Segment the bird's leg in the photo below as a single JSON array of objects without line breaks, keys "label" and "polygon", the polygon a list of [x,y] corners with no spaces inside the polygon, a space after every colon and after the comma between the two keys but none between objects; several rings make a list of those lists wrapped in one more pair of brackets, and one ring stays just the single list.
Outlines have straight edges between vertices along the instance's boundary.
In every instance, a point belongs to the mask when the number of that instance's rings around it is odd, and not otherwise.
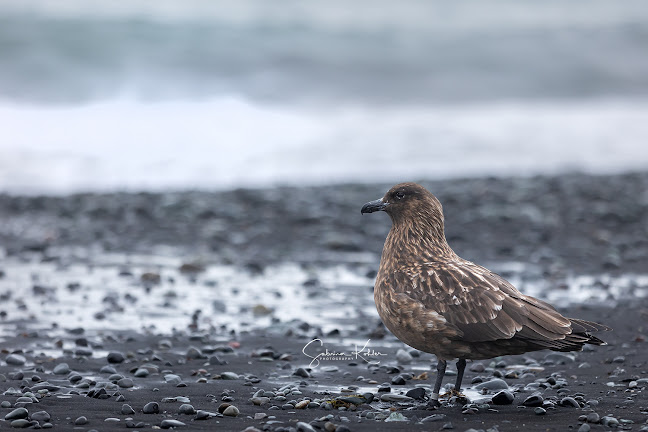
[{"label": "bird's leg", "polygon": [[436,407],[440,406],[440,403],[438,402],[439,394],[444,375],[445,375],[446,367],[447,364],[445,360],[438,360],[437,367],[437,375],[432,395],[431,394],[429,405]]},{"label": "bird's leg", "polygon": [[466,360],[464,359],[459,359],[456,364],[457,370],[456,384],[455,385],[454,391],[456,394],[460,394],[461,386],[466,365]]}]

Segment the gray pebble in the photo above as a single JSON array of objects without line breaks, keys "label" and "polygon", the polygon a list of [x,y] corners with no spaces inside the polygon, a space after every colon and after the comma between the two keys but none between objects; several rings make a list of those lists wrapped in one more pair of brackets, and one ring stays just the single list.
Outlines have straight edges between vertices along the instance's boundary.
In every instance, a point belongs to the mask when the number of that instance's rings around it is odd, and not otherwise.
[{"label": "gray pebble", "polygon": [[21,366],[25,364],[27,359],[23,356],[19,354],[10,354],[6,357],[5,361],[8,365]]},{"label": "gray pebble", "polygon": [[203,359],[207,357],[198,349],[199,348],[194,347],[190,347],[186,353],[186,357],[189,359]]},{"label": "gray pebble", "polygon": [[88,423],[88,419],[84,416],[79,416],[74,422],[75,425],[84,425]]},{"label": "gray pebble", "polygon": [[503,379],[495,378],[489,381],[480,383],[475,386],[475,390],[480,390],[484,389],[491,390],[506,390],[509,388],[507,383]]},{"label": "gray pebble", "polygon": [[381,395],[380,400],[386,402],[401,402],[414,400],[411,397],[404,395],[388,393]]},{"label": "gray pebble", "polygon": [[537,415],[545,415],[547,412],[545,408],[540,407],[536,407],[534,410],[534,413]]},{"label": "gray pebble", "polygon": [[31,425],[31,422],[26,419],[16,419],[18,420],[13,420],[10,424],[12,428],[25,428]]},{"label": "gray pebble", "polygon": [[425,423],[430,422],[435,422],[444,420],[447,416],[444,414],[435,414],[431,415],[422,419],[421,422]]},{"label": "gray pebble", "polygon": [[601,423],[603,426],[610,427],[615,427],[619,425],[619,421],[615,418],[610,416],[605,416],[601,418]]},{"label": "gray pebble", "polygon": [[51,419],[50,414],[45,411],[37,411],[39,412],[32,413],[30,417],[33,420],[35,420],[39,422],[39,423],[43,422],[47,422]]},{"label": "gray pebble", "polygon": [[182,404],[179,408],[179,413],[182,414],[191,415],[196,413],[196,411],[194,407],[190,404]]},{"label": "gray pebble", "polygon": [[129,405],[127,404],[123,404],[121,408],[121,414],[126,415],[130,415],[135,414],[135,412],[133,408]]},{"label": "gray pebble", "polygon": [[28,415],[28,410],[24,408],[20,407],[22,408],[17,408],[5,415],[5,420],[9,420],[22,419],[27,417]]},{"label": "gray pebble", "polygon": [[554,352],[555,353],[550,353],[545,356],[544,360],[547,361],[552,362],[555,364],[567,364],[575,362],[575,356],[569,354]]},{"label": "gray pebble", "polygon": [[155,414],[159,413],[159,404],[156,402],[148,402],[143,408],[143,413],[146,414]]},{"label": "gray pebble", "polygon": [[485,371],[486,370],[485,366],[481,363],[474,363],[470,365],[469,369],[470,371],[480,373]]},{"label": "gray pebble", "polygon": [[565,407],[569,407],[580,408],[579,404],[574,398],[570,397],[566,397],[562,399],[561,399],[559,404]]},{"label": "gray pebble", "polygon": [[220,372],[221,378],[221,379],[228,380],[237,380],[239,379],[239,375],[233,372],[222,372],[221,374]]},{"label": "gray pebble", "polygon": [[492,398],[492,403],[496,405],[508,405],[513,403],[514,397],[513,393],[507,390],[502,390],[494,395]]},{"label": "gray pebble", "polygon": [[175,374],[167,374],[163,376],[165,381],[166,382],[170,384],[179,384],[182,382],[182,378],[179,376]]},{"label": "gray pebble", "polygon": [[399,349],[396,354],[396,358],[399,363],[402,364],[407,364],[411,363],[413,359],[410,353],[407,351],[403,349]]},{"label": "gray pebble", "polygon": [[309,372],[305,369],[301,367],[298,367],[293,373],[293,375],[298,376],[305,378],[309,378],[310,376]]},{"label": "gray pebble", "polygon": [[222,414],[218,413],[211,412],[203,410],[197,410],[195,419],[198,420],[205,420],[214,417],[222,417]]},{"label": "gray pebble", "polygon": [[128,378],[122,378],[116,383],[122,388],[130,388],[134,386],[132,379]]},{"label": "gray pebble", "polygon": [[425,395],[426,394],[425,389],[420,387],[417,387],[410,390],[405,395],[414,399],[422,399]]},{"label": "gray pebble", "polygon": [[112,351],[114,352],[109,352],[107,356],[107,361],[110,363],[122,363],[125,359],[125,357],[123,353],[116,351]]},{"label": "gray pebble", "polygon": [[297,422],[296,427],[298,432],[316,432],[314,428],[309,424],[304,422]]},{"label": "gray pebble", "polygon": [[598,423],[600,420],[600,416],[596,412],[592,412],[587,414],[586,421],[589,423]]},{"label": "gray pebble", "polygon": [[70,373],[70,368],[68,364],[66,363],[60,363],[55,366],[53,370],[53,373],[57,375],[66,375]]},{"label": "gray pebble", "polygon": [[175,427],[181,427],[186,426],[186,424],[180,421],[173,419],[166,419],[161,421],[160,427],[163,429],[167,429]]},{"label": "gray pebble", "polygon": [[232,405],[231,405],[226,408],[225,409],[222,414],[226,416],[229,416],[234,417],[238,416],[240,412],[238,408],[236,406]]},{"label": "gray pebble", "polygon": [[113,367],[109,365],[105,365],[100,369],[100,373],[110,374],[114,374],[117,373],[114,367]]},{"label": "gray pebble", "polygon": [[11,408],[12,405],[11,404],[9,401],[3,401],[0,403],[0,407],[3,408]]},{"label": "gray pebble", "polygon": [[150,373],[148,369],[144,368],[139,368],[135,371],[134,376],[139,378],[143,378],[147,377]]},{"label": "gray pebble", "polygon": [[589,424],[585,423],[579,427],[578,432],[589,432],[591,428],[590,428]]},{"label": "gray pebble", "polygon": [[541,407],[544,400],[542,396],[535,394],[537,395],[532,395],[528,397],[523,401],[522,405],[529,407]]},{"label": "gray pebble", "polygon": [[402,385],[406,384],[406,382],[405,378],[401,375],[396,375],[398,376],[393,377],[391,381],[391,384],[394,385]]}]

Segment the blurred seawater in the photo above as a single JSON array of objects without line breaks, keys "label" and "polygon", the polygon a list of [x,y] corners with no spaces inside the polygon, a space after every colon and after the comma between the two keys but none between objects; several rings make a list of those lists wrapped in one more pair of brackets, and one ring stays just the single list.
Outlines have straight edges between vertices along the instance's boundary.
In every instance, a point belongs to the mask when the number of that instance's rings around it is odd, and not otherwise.
[{"label": "blurred seawater", "polygon": [[570,171],[613,172],[642,169],[648,166],[648,9],[643,1],[531,1],[495,0],[457,2],[437,0],[292,2],[267,2],[248,0],[234,2],[133,0],[128,2],[1,0],[0,13],[0,191],[28,193],[107,189],[225,188],[235,186],[412,179],[486,175],[519,175]]}]

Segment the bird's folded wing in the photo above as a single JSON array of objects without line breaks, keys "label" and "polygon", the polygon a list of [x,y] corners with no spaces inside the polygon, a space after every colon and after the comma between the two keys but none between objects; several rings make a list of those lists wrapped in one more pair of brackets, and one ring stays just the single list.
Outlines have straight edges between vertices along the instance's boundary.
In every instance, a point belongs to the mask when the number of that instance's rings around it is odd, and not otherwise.
[{"label": "bird's folded wing", "polygon": [[502,339],[519,338],[541,342],[561,339],[572,332],[570,320],[561,315],[545,302],[523,295],[502,277],[482,267],[466,261],[461,262],[433,263],[402,270],[400,277],[408,279],[407,283],[399,284],[403,289],[402,293],[421,304],[424,309],[433,311],[444,317],[449,326],[453,326],[459,331],[461,340],[468,342],[478,342]]}]

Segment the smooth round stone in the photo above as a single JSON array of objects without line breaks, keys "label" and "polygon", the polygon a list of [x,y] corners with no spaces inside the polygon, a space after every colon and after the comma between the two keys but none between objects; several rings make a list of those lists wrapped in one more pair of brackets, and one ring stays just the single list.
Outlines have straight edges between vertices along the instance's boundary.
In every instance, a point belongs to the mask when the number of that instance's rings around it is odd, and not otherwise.
[{"label": "smooth round stone", "polygon": [[221,379],[228,380],[237,380],[239,379],[239,375],[233,372],[223,372],[219,375],[221,375]]},{"label": "smooth round stone", "polygon": [[298,367],[293,373],[293,375],[305,378],[309,378],[310,376],[309,372],[305,369],[302,367]]},{"label": "smooth round stone", "polygon": [[164,377],[165,382],[169,383],[170,384],[179,384],[182,382],[182,378],[180,376],[173,374],[166,374]]},{"label": "smooth round stone", "polygon": [[589,424],[585,423],[579,427],[578,432],[590,432],[591,427],[590,426]]},{"label": "smooth round stone", "polygon": [[504,380],[497,378],[492,379],[492,380],[480,383],[475,386],[475,390],[480,390],[484,389],[491,390],[508,390],[509,386]]},{"label": "smooth round stone", "polygon": [[393,377],[391,381],[391,384],[394,385],[404,385],[406,384],[406,380],[402,375],[398,375],[394,377]]},{"label": "smooth round stone", "polygon": [[546,409],[545,409],[541,407],[537,407],[534,409],[534,413],[537,415],[545,415],[547,413]]},{"label": "smooth round stone", "polygon": [[222,414],[226,416],[229,416],[234,417],[238,416],[240,412],[238,408],[236,406],[232,405],[231,405],[226,408],[225,409]]},{"label": "smooth round stone", "polygon": [[544,400],[542,396],[538,395],[532,395],[528,397],[523,401],[522,405],[529,407],[541,407]]},{"label": "smooth round stone", "polygon": [[297,422],[296,427],[298,432],[316,432],[314,428],[309,424],[305,422]]},{"label": "smooth round stone", "polygon": [[53,370],[53,373],[57,375],[66,375],[70,373],[70,368],[68,364],[66,363],[60,363],[55,366]]},{"label": "smooth round stone", "polygon": [[144,368],[138,368],[134,374],[134,376],[139,378],[143,378],[147,377],[150,373],[148,369]]},{"label": "smooth round stone", "polygon": [[134,386],[132,379],[128,378],[123,378],[118,381],[117,382],[118,386],[122,388],[130,388]]},{"label": "smooth round stone", "polygon": [[112,417],[111,417],[104,419],[104,422],[113,423],[119,423],[121,420],[118,418]]},{"label": "smooth round stone", "polygon": [[205,358],[204,354],[197,348],[195,347],[190,347],[186,353],[186,357],[189,359],[201,359]]},{"label": "smooth round stone", "polygon": [[412,399],[411,397],[404,395],[388,393],[387,394],[383,394],[380,398],[381,401],[388,402],[400,402],[411,401]]},{"label": "smooth round stone", "polygon": [[5,420],[11,420],[27,418],[28,414],[28,410],[24,408],[20,407],[22,408],[17,408],[5,415]]},{"label": "smooth round stone", "polygon": [[25,364],[27,359],[23,356],[19,354],[10,354],[6,357],[5,361],[8,365],[21,366]]},{"label": "smooth round stone", "polygon": [[403,349],[399,349],[396,354],[396,358],[399,363],[404,364],[408,364],[412,362],[413,358],[409,352]]},{"label": "smooth round stone", "polygon": [[155,414],[159,413],[159,404],[156,402],[148,402],[143,408],[143,413],[146,414]]},{"label": "smooth round stone", "polygon": [[74,422],[75,425],[84,425],[88,423],[88,419],[84,416],[79,416]]},{"label": "smooth round stone", "polygon": [[426,394],[425,389],[420,387],[417,387],[410,390],[405,395],[414,399],[422,399],[425,395]]},{"label": "smooth round stone", "polygon": [[11,408],[12,405],[11,404],[9,401],[2,401],[0,404],[0,408]]},{"label": "smooth round stone", "polygon": [[190,404],[182,404],[179,408],[179,413],[182,414],[191,415],[196,413],[196,411],[194,407]]},{"label": "smooth round stone", "polygon": [[180,421],[173,419],[166,419],[161,422],[160,426],[162,429],[166,429],[186,426],[186,424]]},{"label": "smooth round stone", "polygon": [[135,412],[133,408],[129,405],[127,404],[123,404],[121,408],[121,414],[126,415],[130,415],[135,414]]},{"label": "smooth round stone", "polygon": [[16,403],[28,403],[30,404],[35,402],[38,403],[38,400],[34,401],[31,397],[24,396],[16,399]]},{"label": "smooth round stone", "polygon": [[562,406],[567,407],[581,408],[579,404],[574,398],[570,397],[566,397],[562,399],[561,400],[559,404]]},{"label": "smooth round stone", "polygon": [[116,369],[113,367],[109,365],[105,365],[100,369],[100,373],[110,374],[114,374],[117,373]]},{"label": "smooth round stone", "polygon": [[39,422],[47,422],[51,419],[50,414],[45,411],[37,411],[39,412],[32,413],[30,417],[31,417],[32,420],[35,420]]},{"label": "smooth round stone", "polygon": [[600,420],[600,416],[596,412],[592,412],[587,414],[586,421],[589,423],[598,423]]},{"label": "smooth round stone", "polygon": [[513,400],[514,400],[514,396],[510,391],[506,390],[502,390],[494,395],[492,399],[492,403],[496,405],[507,405],[512,404]]},{"label": "smooth round stone", "polygon": [[75,349],[75,356],[80,357],[91,357],[93,352],[92,349],[83,347],[82,347]]},{"label": "smooth round stone", "polygon": [[270,402],[270,398],[266,397],[255,397],[251,398],[251,400],[254,405],[256,405],[260,406],[266,404]]},{"label": "smooth round stone", "polygon": [[120,363],[124,362],[125,358],[124,354],[120,352],[114,351],[107,354],[107,361],[110,363]]},{"label": "smooth round stone", "polygon": [[205,420],[214,417],[218,417],[223,415],[203,410],[197,410],[195,419],[198,420]]},{"label": "smooth round stone", "polygon": [[26,419],[15,419],[17,420],[13,420],[10,424],[12,428],[25,428],[32,424],[31,423],[31,422]]}]

